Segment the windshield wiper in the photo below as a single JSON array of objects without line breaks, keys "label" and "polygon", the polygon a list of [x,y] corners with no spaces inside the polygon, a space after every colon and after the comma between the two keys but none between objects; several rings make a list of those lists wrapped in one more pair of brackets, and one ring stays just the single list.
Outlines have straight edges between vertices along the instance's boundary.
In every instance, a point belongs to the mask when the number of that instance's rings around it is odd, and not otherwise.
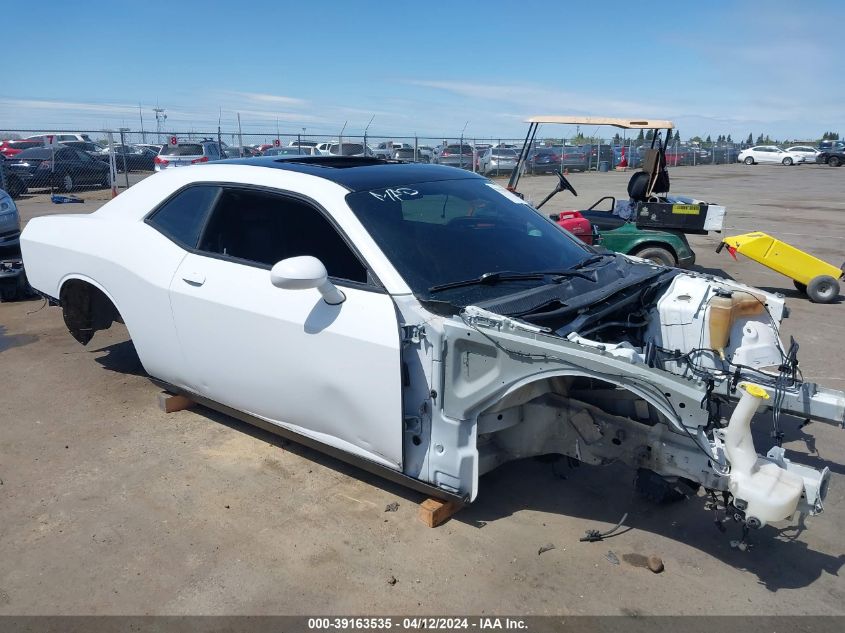
[{"label": "windshield wiper", "polygon": [[580,262],[572,266],[570,270],[575,270],[583,268],[595,263],[597,263],[605,259],[609,255],[597,254],[587,258]]},{"label": "windshield wiper", "polygon": [[596,281],[590,274],[576,270],[569,269],[560,271],[544,271],[522,272],[504,271],[488,272],[474,278],[435,285],[428,289],[429,293],[454,288],[478,285],[490,285],[507,281],[542,279],[554,276],[553,283],[568,277],[579,277],[592,281]]}]

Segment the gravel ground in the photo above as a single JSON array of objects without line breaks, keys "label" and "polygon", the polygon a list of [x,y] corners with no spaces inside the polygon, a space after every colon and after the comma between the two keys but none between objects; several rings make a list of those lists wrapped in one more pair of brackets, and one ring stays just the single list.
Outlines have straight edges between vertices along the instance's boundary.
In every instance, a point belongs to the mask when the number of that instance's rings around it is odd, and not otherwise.
[{"label": "gravel ground", "polygon": [[[480,499],[438,529],[427,529],[414,516],[422,496],[203,408],[164,415],[155,404],[157,389],[146,377],[123,327],[115,326],[82,348],[67,334],[59,311],[32,300],[0,305],[0,614],[312,614],[316,613],[631,614],[845,614],[845,591],[839,575],[845,558],[845,431],[817,423],[803,430],[788,422],[785,447],[798,462],[831,468],[832,480],[825,513],[792,530],[769,526],[754,535],[755,549],[744,553],[730,548],[729,536],[716,531],[700,497],[669,506],[653,506],[632,492],[633,473],[618,465],[562,469],[533,459],[507,465],[482,478]],[[728,206],[728,234],[756,230],[770,232],[839,266],[845,256],[845,171],[813,165],[793,168],[734,165],[672,169],[673,190]],[[693,237],[699,267],[785,294],[793,314],[784,324],[784,335],[799,338],[805,377],[845,390],[843,305],[811,305],[786,279],[750,261],[713,253],[718,236]],[[571,175],[583,207],[605,194],[623,195],[629,173]],[[107,191],[83,191],[84,205],[52,205],[43,193],[19,202],[24,221],[43,213],[89,213],[107,199]],[[608,529],[627,511],[629,530],[604,543],[578,543],[586,529]],[[521,190],[537,201],[554,185],[553,177],[525,178]],[[642,567],[643,556],[660,555],[666,570],[657,575]],[[577,207],[567,192],[550,204],[549,210]],[[546,543],[556,547],[538,555]]]}]

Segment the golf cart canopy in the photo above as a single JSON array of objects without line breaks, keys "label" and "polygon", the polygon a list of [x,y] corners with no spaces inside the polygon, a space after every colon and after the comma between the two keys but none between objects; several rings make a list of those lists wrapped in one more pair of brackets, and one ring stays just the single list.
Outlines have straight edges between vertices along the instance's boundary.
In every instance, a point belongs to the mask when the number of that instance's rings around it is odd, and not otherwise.
[{"label": "golf cart canopy", "polygon": [[625,119],[621,118],[578,116],[567,116],[537,116],[529,118],[526,122],[534,124],[560,124],[583,125],[605,125],[612,126],[624,129],[674,129],[674,123],[667,120]]}]

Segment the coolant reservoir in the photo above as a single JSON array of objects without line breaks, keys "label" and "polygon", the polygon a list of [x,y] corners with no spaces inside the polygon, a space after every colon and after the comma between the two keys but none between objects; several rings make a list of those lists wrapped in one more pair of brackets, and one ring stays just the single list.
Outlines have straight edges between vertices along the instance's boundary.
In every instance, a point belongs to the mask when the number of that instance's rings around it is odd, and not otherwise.
[{"label": "coolant reservoir", "polygon": [[772,461],[758,456],[753,441],[750,430],[751,419],[763,401],[769,398],[768,393],[757,385],[743,383],[739,386],[744,392],[731,417],[725,433],[725,451],[731,466],[729,478],[729,490],[736,500],[743,503],[746,519],[759,526],[791,517],[795,512],[804,489],[803,478]]},{"label": "coolant reservoir", "polygon": [[761,299],[750,293],[720,291],[709,300],[709,324],[710,344],[711,348],[717,350],[724,361],[725,357],[724,349],[728,346],[731,329],[736,319],[742,317],[747,317],[762,314],[765,308],[764,300]]}]

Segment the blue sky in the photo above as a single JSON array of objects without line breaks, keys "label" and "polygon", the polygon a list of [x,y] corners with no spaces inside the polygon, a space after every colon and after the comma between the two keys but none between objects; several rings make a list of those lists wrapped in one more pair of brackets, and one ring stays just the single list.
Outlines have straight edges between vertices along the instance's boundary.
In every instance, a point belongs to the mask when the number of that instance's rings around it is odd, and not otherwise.
[{"label": "blue sky", "polygon": [[274,130],[278,119],[281,131],[336,134],[347,120],[347,134],[359,134],[374,114],[370,135],[458,135],[467,121],[466,136],[521,136],[525,117],[535,114],[575,114],[672,118],[684,136],[729,133],[735,138],[764,133],[779,137],[817,137],[830,128],[845,134],[845,83],[842,76],[841,34],[845,28],[845,2],[805,0],[801,2],[667,2],[453,1],[250,1],[137,0],[133,2],[44,0],[4,3],[3,46],[8,67],[0,89],[0,129],[139,127],[139,102],[147,130],[154,127],[152,108],[157,104],[167,109],[167,128],[178,131],[215,129],[221,108],[223,127],[232,129],[239,111],[245,131]]}]

